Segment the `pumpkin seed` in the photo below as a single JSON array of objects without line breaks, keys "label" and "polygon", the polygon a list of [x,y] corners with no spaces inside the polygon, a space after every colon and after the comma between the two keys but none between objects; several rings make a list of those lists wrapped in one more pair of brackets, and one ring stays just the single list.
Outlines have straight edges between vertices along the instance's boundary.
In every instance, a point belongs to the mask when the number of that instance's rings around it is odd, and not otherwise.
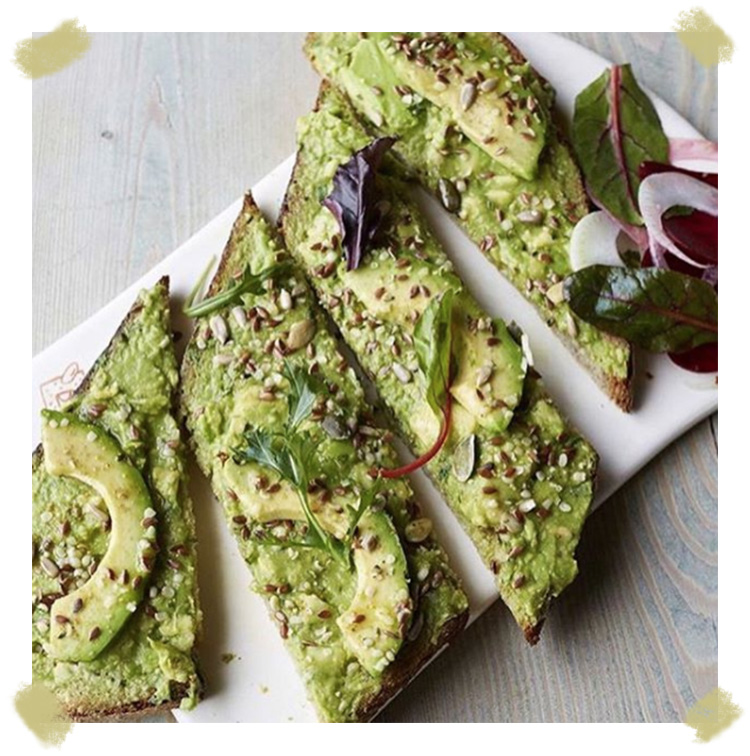
[{"label": "pumpkin seed", "polygon": [[405,530],[405,538],[411,543],[421,543],[426,540],[432,531],[432,521],[428,518],[419,518],[407,524]]},{"label": "pumpkin seed", "polygon": [[459,482],[465,482],[470,479],[474,471],[476,460],[476,436],[472,434],[465,438],[456,446],[453,459],[453,471],[456,478]]},{"label": "pumpkin seed", "polygon": [[308,345],[312,340],[316,331],[316,323],[311,319],[305,319],[292,325],[287,342],[287,346],[290,351],[295,351]]},{"label": "pumpkin seed", "polygon": [[460,209],[461,203],[461,197],[454,184],[449,179],[441,178],[438,185],[441,202],[448,212],[455,213]]}]

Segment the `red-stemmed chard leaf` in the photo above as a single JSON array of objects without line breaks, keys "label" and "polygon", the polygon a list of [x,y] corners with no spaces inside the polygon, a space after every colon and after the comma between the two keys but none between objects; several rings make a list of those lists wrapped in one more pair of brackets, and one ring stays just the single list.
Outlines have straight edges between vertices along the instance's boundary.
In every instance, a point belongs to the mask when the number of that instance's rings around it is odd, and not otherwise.
[{"label": "red-stemmed chard leaf", "polygon": [[718,301],[716,292],[712,286],[702,280],[669,270],[650,268],[636,269],[595,265],[576,272],[565,279],[564,287],[565,297],[574,313],[599,329],[630,341],[652,352],[681,353],[704,344],[718,342]]},{"label": "red-stemmed chard leaf", "polygon": [[636,202],[640,183],[639,166],[646,161],[667,162],[669,154],[669,143],[655,109],[649,98],[639,87],[628,64],[608,69],[595,81],[580,93],[576,99],[572,135],[572,139],[590,194],[600,206],[621,222],[635,226],[644,225]]},{"label": "red-stemmed chard leaf", "polygon": [[[718,289],[718,218],[690,208],[684,208],[677,212],[667,213],[663,221],[665,230],[672,241],[687,255],[713,267],[707,269],[694,266],[665,251],[662,255],[663,267],[690,276],[703,279]],[[718,371],[718,343],[708,343],[682,353],[670,353],[669,358],[681,368],[698,373],[713,373]],[[714,173],[697,172],[660,163],[647,162],[642,165],[639,171],[642,179],[659,172],[680,172],[718,188],[718,174]],[[656,264],[652,251],[647,251],[643,258],[642,267],[651,267]]]},{"label": "red-stemmed chard leaf", "polygon": [[342,236],[342,243],[347,264],[347,270],[354,270],[359,266],[368,247],[377,233],[384,215],[383,204],[379,202],[376,183],[376,174],[385,153],[396,140],[390,137],[383,137],[374,141],[354,154],[347,162],[339,166],[333,178],[333,190],[323,203],[337,219]]},{"label": "red-stemmed chard leaf", "polygon": [[398,468],[380,470],[379,474],[386,478],[398,478],[415,471],[428,463],[440,450],[446,441],[450,431],[452,412],[452,399],[450,388],[453,376],[453,320],[454,292],[449,290],[440,299],[433,299],[417,321],[414,332],[414,344],[420,369],[425,385],[425,397],[432,410],[437,414],[442,416],[441,428],[437,438],[429,450],[409,464]]}]

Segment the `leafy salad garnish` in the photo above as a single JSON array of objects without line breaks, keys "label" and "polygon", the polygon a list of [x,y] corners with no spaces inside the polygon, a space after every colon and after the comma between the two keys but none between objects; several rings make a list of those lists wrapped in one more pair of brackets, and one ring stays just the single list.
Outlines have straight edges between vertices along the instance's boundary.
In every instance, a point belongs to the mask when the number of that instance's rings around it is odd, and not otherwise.
[{"label": "leafy salad garnish", "polygon": [[376,183],[376,174],[385,153],[396,140],[390,136],[377,139],[357,152],[345,163],[338,167],[333,180],[333,190],[323,203],[337,219],[342,236],[342,240],[348,271],[354,270],[359,267],[365,252],[377,233],[384,216],[384,206],[379,200]]},{"label": "leafy salad garnish", "polygon": [[380,475],[386,478],[395,478],[404,476],[422,467],[437,455],[447,439],[450,430],[452,410],[452,396],[450,392],[452,377],[452,349],[453,341],[452,326],[454,295],[449,289],[441,298],[432,301],[424,311],[416,324],[414,334],[414,345],[420,370],[426,383],[426,399],[435,413],[442,416],[441,430],[437,439],[429,450],[409,464],[398,468],[381,470]]},{"label": "leafy salad garnish", "polygon": [[344,565],[351,567],[351,543],[358,523],[372,505],[380,490],[378,482],[360,491],[360,499],[357,509],[351,512],[346,539],[340,540],[326,531],[311,508],[308,491],[311,483],[325,471],[330,483],[330,471],[324,470],[318,452],[318,446],[309,433],[300,428],[310,416],[321,390],[321,384],[304,370],[286,363],[284,367],[284,374],[289,383],[287,423],[283,432],[272,432],[259,428],[247,429],[243,435],[244,445],[234,450],[234,461],[239,465],[253,462],[274,472],[293,487],[298,497],[307,522],[308,530],[303,541],[286,541],[263,539],[265,543],[322,549]]},{"label": "leafy salad garnish", "polygon": [[[652,351],[668,352],[671,359],[683,368],[699,372],[714,372],[718,367],[718,329],[716,315],[718,307],[718,174],[699,173],[670,165],[670,159],[717,159],[718,146],[704,140],[668,139],[651,100],[638,85],[629,66],[613,66],[577,96],[573,127],[573,141],[591,200],[607,214],[611,224],[627,235],[641,251],[637,269],[598,264],[578,270],[565,280],[564,291],[572,310],[583,320]],[[603,245],[598,253],[594,247],[586,256],[600,262],[610,262],[613,251],[606,247],[614,237],[609,231],[599,237]]]}]

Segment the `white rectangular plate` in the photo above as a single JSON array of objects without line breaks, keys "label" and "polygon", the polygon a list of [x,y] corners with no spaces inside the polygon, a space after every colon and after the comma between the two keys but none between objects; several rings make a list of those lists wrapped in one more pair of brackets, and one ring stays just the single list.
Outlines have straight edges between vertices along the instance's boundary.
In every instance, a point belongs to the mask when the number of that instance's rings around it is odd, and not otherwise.
[{"label": "white rectangular plate", "polygon": [[[601,469],[596,506],[604,501],[664,447],[718,407],[717,393],[712,380],[686,373],[661,357],[638,355],[635,413],[621,414],[546,327],[531,306],[497,272],[432,200],[421,196],[427,216],[467,284],[490,314],[516,321],[528,334],[538,369],[558,404],[601,454]],[[198,521],[201,598],[206,622],[200,660],[207,682],[207,698],[192,712],[175,711],[179,722],[260,722],[315,721],[315,713],[261,599],[250,591],[250,575],[223,520],[221,509],[198,470],[193,467],[191,488]],[[110,339],[140,290],[153,285],[162,275],[170,275],[175,329],[187,334],[189,327],[179,308],[212,256],[220,256],[242,200],[238,200],[140,280],[95,315],[32,360],[32,423],[34,446],[39,442],[39,412],[44,407],[56,407],[63,403]],[[546,33],[509,34],[540,72],[557,88],[559,107],[569,116],[576,94],[609,64],[603,59],[565,39]],[[470,596],[473,621],[498,598],[492,579],[444,503],[421,473],[412,477],[415,486]],[[294,161],[291,157],[253,187],[254,197],[269,219],[276,218]],[[665,104],[654,98],[668,136],[699,137],[692,127]],[[222,662],[223,654],[235,654],[233,662]]]}]

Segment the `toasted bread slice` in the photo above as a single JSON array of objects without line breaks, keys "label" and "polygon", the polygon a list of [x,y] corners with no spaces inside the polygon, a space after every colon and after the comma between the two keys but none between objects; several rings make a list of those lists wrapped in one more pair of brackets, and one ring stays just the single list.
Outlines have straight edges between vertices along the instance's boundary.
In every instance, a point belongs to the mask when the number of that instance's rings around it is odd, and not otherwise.
[{"label": "toasted bread slice", "polygon": [[281,223],[287,247],[305,270],[321,302],[393,416],[396,429],[417,456],[427,453],[440,433],[441,419],[429,405],[415,347],[417,325],[429,305],[452,290],[456,375],[451,387],[453,406],[450,434],[441,451],[425,467],[493,573],[499,590],[530,643],[537,641],[550,601],[573,580],[578,571],[574,554],[593,496],[598,458],[590,444],[563,418],[503,321],[487,317],[453,270],[452,265],[421,216],[421,212],[399,179],[379,175],[378,198],[389,209],[374,243],[356,270],[349,272],[341,250],[339,225],[321,200],[331,192],[335,171],[373,139],[351,116],[351,109],[340,92],[324,83],[314,112],[301,121],[297,160],[282,210]]},{"label": "toasted bread slice", "polygon": [[[369,721],[425,664],[460,632],[468,618],[468,602],[407,481],[387,481],[347,541],[347,525],[360,495],[374,484],[369,474],[373,464],[397,464],[386,432],[373,426],[359,382],[330,335],[301,273],[292,265],[273,228],[264,219],[248,194],[207,295],[228,291],[248,268],[254,275],[273,270],[263,288],[251,287],[243,296],[198,319],[182,365],[181,406],[200,467],[209,479],[254,580],[254,588],[268,604],[269,612],[301,674],[321,720],[336,722]],[[307,529],[299,502],[299,491],[269,468],[242,457],[247,432],[286,434],[292,391],[288,370],[314,377],[315,402],[300,428],[314,448],[319,472],[308,488],[310,505],[323,528],[335,534],[337,542],[350,548],[356,575],[323,548],[301,544]],[[354,636],[360,627],[366,632],[360,644]],[[377,519],[377,534],[369,531]]]},{"label": "toasted bread slice", "polygon": [[[193,707],[202,692],[195,651],[201,620],[197,590],[195,521],[187,489],[184,447],[173,411],[178,375],[169,322],[168,278],[163,278],[153,289],[142,292],[109,344],[64,408],[45,416],[44,443],[52,443],[46,433],[75,427],[87,433],[86,442],[104,443],[104,461],[88,484],[75,477],[96,456],[93,447],[74,460],[69,446],[77,442],[69,436],[59,436],[64,444],[54,452],[60,459],[46,459],[43,444],[32,454],[33,538],[32,587],[32,678],[51,688],[72,720],[89,721],[169,710],[179,706]],[[121,546],[131,526],[143,528],[143,550],[131,569],[114,569],[119,558],[132,558]],[[110,506],[103,475],[118,465],[122,474],[115,484],[118,512]],[[129,478],[137,481],[143,511],[133,512],[135,496],[129,489],[122,493]],[[86,642],[101,644],[108,632],[112,637],[102,649],[86,650]],[[125,599],[128,616],[115,624],[114,618]],[[87,611],[97,626],[80,624]],[[54,466],[69,463],[63,474]],[[82,628],[87,632],[78,639],[75,634]],[[70,611],[59,608],[71,603]]]},{"label": "toasted bread slice", "polygon": [[[310,33],[304,49],[317,71],[347,95],[353,113],[373,136],[398,136],[393,149],[406,175],[416,179],[454,214],[459,225],[506,278],[533,304],[542,318],[615,403],[626,413],[632,406],[632,350],[627,342],[602,332],[577,318],[560,296],[560,281],[571,272],[567,251],[573,227],[589,208],[580,173],[566,142],[554,106],[554,91],[507,38],[498,33],[377,34],[361,40],[359,33]],[[474,104],[456,121],[456,110],[439,104],[452,92],[467,91],[476,91]],[[516,144],[538,147],[543,141],[545,149],[530,152],[523,176],[513,172],[514,163],[509,159]],[[497,112],[497,120],[516,141],[503,142],[503,134],[496,135],[482,114]],[[485,128],[486,139],[478,140],[476,124],[461,125],[471,117]],[[440,45],[455,51],[449,56],[444,55]]]}]

